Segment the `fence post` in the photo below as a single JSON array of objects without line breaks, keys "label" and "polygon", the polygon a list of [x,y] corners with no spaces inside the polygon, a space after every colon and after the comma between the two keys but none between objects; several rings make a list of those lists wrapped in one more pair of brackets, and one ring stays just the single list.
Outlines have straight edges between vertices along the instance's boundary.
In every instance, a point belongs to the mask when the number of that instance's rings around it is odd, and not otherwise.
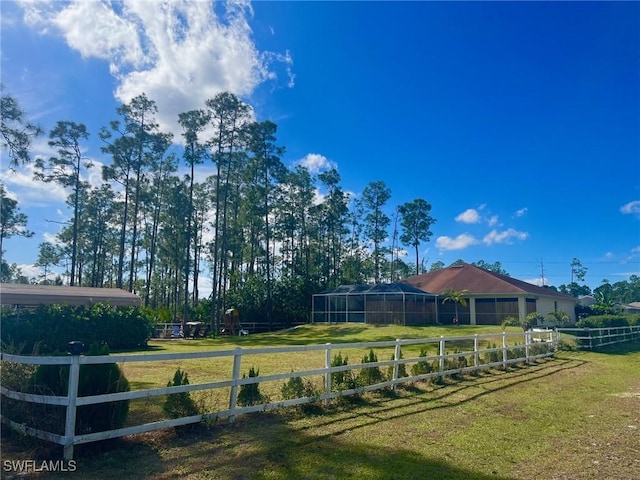
[{"label": "fence post", "polygon": [[441,378],[443,373],[445,369],[445,354],[446,350],[445,341],[445,337],[441,335],[439,345],[439,368]]},{"label": "fence post", "polygon": [[503,369],[506,370],[507,368],[508,353],[507,346],[507,339],[506,332],[502,332],[502,339],[503,359]]},{"label": "fence post", "polygon": [[475,333],[474,338],[474,366],[476,371],[478,371],[480,363],[479,356],[479,335]]},{"label": "fence post", "polygon": [[65,440],[63,454],[64,460],[68,461],[73,459],[76,416],[76,404],[78,393],[80,365],[81,342],[79,345],[74,342],[70,342],[70,353],[72,354],[69,372],[68,391],[67,395],[68,403],[66,410],[65,431]]},{"label": "fence post", "polygon": [[[331,372],[331,343],[326,343],[325,346],[326,347],[325,352],[325,367],[326,371],[325,376],[325,392],[327,395],[331,394],[332,387]],[[328,404],[330,400],[327,397],[326,403]]]},{"label": "fence post", "polygon": [[237,405],[238,381],[240,378],[241,361],[242,355],[242,350],[240,347],[236,347],[234,355],[233,369],[232,374],[232,379],[233,383],[231,387],[229,403],[229,407],[230,413],[228,422],[232,424],[235,420],[235,413]]},{"label": "fence post", "polygon": [[530,351],[531,337],[531,333],[528,329],[523,336],[525,336],[524,340],[525,340],[525,359],[526,364],[530,364]]},{"label": "fence post", "polygon": [[[401,357],[401,348],[400,339],[396,339],[395,349],[394,356],[394,362],[393,375],[392,380],[395,382],[399,376],[399,361]],[[392,388],[394,390],[396,390],[397,384],[393,383]]]}]

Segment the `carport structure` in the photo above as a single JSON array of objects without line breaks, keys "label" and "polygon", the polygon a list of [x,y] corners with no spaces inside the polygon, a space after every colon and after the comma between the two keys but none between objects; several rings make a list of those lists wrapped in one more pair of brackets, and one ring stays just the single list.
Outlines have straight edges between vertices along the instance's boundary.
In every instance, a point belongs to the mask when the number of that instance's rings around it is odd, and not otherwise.
[{"label": "carport structure", "polygon": [[312,316],[312,321],[330,323],[354,322],[372,324],[395,324],[409,326],[416,326],[436,324],[438,306],[437,295],[428,293],[408,284],[397,283],[395,284],[361,285],[344,285],[327,292],[313,295]]},{"label": "carport structure", "polygon": [[104,303],[112,306],[125,307],[141,306],[141,300],[138,295],[116,288],[73,287],[45,285],[15,284],[1,283],[0,288],[0,305],[26,306],[51,305],[89,306],[96,303]]}]

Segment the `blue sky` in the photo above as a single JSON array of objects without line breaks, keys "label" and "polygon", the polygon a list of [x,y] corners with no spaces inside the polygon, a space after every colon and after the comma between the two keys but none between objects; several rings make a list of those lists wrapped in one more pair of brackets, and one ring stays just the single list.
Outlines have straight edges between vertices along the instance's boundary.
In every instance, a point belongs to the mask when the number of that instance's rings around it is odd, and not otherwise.
[{"label": "blue sky", "polygon": [[[606,278],[612,283],[640,273],[640,2],[258,2],[230,7],[203,2],[94,2],[1,2],[1,78],[5,93],[16,97],[29,116],[49,130],[59,119],[85,123],[92,135],[85,152],[99,165],[110,162],[99,151],[98,129],[116,118],[115,107],[143,92],[158,103],[160,125],[178,136],[177,113],[204,106],[204,101],[222,90],[233,91],[253,106],[257,119],[277,122],[279,144],[286,146],[285,164],[304,163],[316,171],[336,166],[343,188],[357,197],[369,182],[383,180],[392,191],[388,214],[399,204],[422,197],[432,205],[433,236],[421,251],[427,266],[436,261],[498,261],[514,277],[537,283],[556,285],[570,283],[570,262],[575,256],[588,268],[586,283],[595,289]],[[4,152],[0,178],[28,218],[34,238],[5,240],[6,259],[31,273],[39,242],[52,239],[60,225],[44,220],[65,221],[71,216],[64,204],[65,192],[33,181],[28,167],[9,173]],[[34,144],[34,155],[49,155],[45,137]],[[99,170],[84,172],[87,178],[99,181]],[[211,164],[200,169],[202,177],[212,172]]]}]

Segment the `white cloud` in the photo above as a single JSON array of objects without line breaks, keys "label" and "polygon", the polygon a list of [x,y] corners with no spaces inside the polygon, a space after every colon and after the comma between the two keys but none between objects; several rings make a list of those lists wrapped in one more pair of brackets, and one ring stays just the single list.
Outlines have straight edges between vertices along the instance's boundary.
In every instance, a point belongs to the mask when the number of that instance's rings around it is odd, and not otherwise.
[{"label": "white cloud", "polygon": [[33,176],[34,168],[34,164],[27,164],[22,168],[13,172],[4,170],[0,171],[0,180],[5,186],[9,195],[13,198],[18,200],[21,208],[31,206],[46,207],[56,202],[60,202],[64,203],[69,194],[63,187],[54,182],[46,183],[34,180]]},{"label": "white cloud", "polygon": [[635,200],[637,201],[632,201],[620,207],[620,212],[624,214],[633,214],[640,215],[640,200]]},{"label": "white cloud", "polygon": [[470,224],[475,223],[479,223],[480,219],[480,216],[477,210],[473,209],[468,209],[455,217],[455,220],[460,223],[465,223]]},{"label": "white cloud", "polygon": [[541,277],[535,277],[537,278],[527,279],[522,280],[533,285],[540,286],[549,285],[549,283],[548,279]]},{"label": "white cloud", "polygon": [[337,169],[337,164],[329,159],[323,155],[314,153],[310,153],[296,163],[304,167],[312,174],[316,174],[321,171],[326,170]]},{"label": "white cloud", "polygon": [[492,227],[498,224],[498,216],[496,215],[492,215],[487,221],[488,225]]},{"label": "white cloud", "polygon": [[56,245],[62,245],[57,236],[57,234],[53,234],[48,232],[44,232],[42,236],[43,238],[43,242],[47,242]]},{"label": "white cloud", "polygon": [[524,232],[520,232],[512,228],[508,229],[500,232],[494,229],[483,238],[483,242],[487,245],[491,245],[495,243],[512,243],[512,239],[524,240],[528,237],[528,233]]},{"label": "white cloud", "polygon": [[441,236],[436,239],[436,247],[442,250],[461,250],[478,243],[477,239],[471,235],[464,233],[466,234],[459,234],[456,238],[452,238],[447,236]]},{"label": "white cloud", "polygon": [[22,274],[24,276],[29,279],[35,278],[39,278],[42,273],[41,267],[37,267],[32,264],[18,264],[17,266]]},{"label": "white cloud", "polygon": [[517,217],[521,217],[525,215],[528,211],[528,208],[525,207],[525,208],[520,209],[515,212],[515,216]]},{"label": "white cloud", "polygon": [[146,0],[125,0],[121,2],[76,1],[70,2],[21,1],[27,23],[47,34],[56,29],[64,37],[68,45],[86,58],[98,58],[108,62],[111,74],[119,81],[114,95],[122,104],[143,93],[158,105],[157,120],[162,130],[174,133],[174,138],[179,142],[181,130],[176,122],[179,113],[203,107],[206,100],[223,91],[229,91],[241,97],[248,97],[260,83],[278,80],[277,69],[284,69],[288,87],[293,86],[294,76],[291,70],[293,62],[291,53],[261,52],[255,46],[249,21],[253,14],[249,2],[231,2],[220,5],[214,2],[178,0],[169,2]]},{"label": "white cloud", "polygon": [[110,61],[110,65],[113,73],[117,73],[121,65],[129,65],[139,67],[143,65],[145,56],[140,46],[140,40],[135,24],[117,15],[111,7],[101,2],[93,1],[83,1],[70,4],[51,19],[52,23],[62,32],[69,46],[77,51],[85,58],[95,57]]}]

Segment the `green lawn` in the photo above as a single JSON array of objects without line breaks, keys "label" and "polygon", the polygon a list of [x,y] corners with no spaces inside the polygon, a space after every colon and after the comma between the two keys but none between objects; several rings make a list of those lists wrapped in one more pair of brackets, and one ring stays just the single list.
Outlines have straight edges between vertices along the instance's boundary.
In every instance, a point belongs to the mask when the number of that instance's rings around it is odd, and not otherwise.
[{"label": "green lawn", "polygon": [[[235,424],[222,423],[185,431],[154,432],[120,440],[108,448],[91,446],[87,452],[77,447],[77,473],[37,474],[34,478],[151,479],[466,479],[640,479],[640,344],[614,348],[604,353],[582,352],[560,352],[556,358],[503,371],[493,371],[440,385],[419,384],[410,389],[400,389],[397,395],[371,394],[361,403],[308,415],[292,408],[271,413],[239,416]],[[371,341],[413,337],[499,332],[495,327],[420,328],[347,326],[309,326],[285,332],[238,338],[153,342],[153,351],[175,351],[288,344]],[[9,436],[3,428],[3,459],[44,457],[61,458],[59,448],[42,448]],[[175,364],[157,370],[148,383],[167,384],[166,372],[175,370]],[[194,376],[203,375],[212,368],[193,365]],[[266,372],[277,365],[255,365]],[[140,373],[127,369],[127,376]]]}]

